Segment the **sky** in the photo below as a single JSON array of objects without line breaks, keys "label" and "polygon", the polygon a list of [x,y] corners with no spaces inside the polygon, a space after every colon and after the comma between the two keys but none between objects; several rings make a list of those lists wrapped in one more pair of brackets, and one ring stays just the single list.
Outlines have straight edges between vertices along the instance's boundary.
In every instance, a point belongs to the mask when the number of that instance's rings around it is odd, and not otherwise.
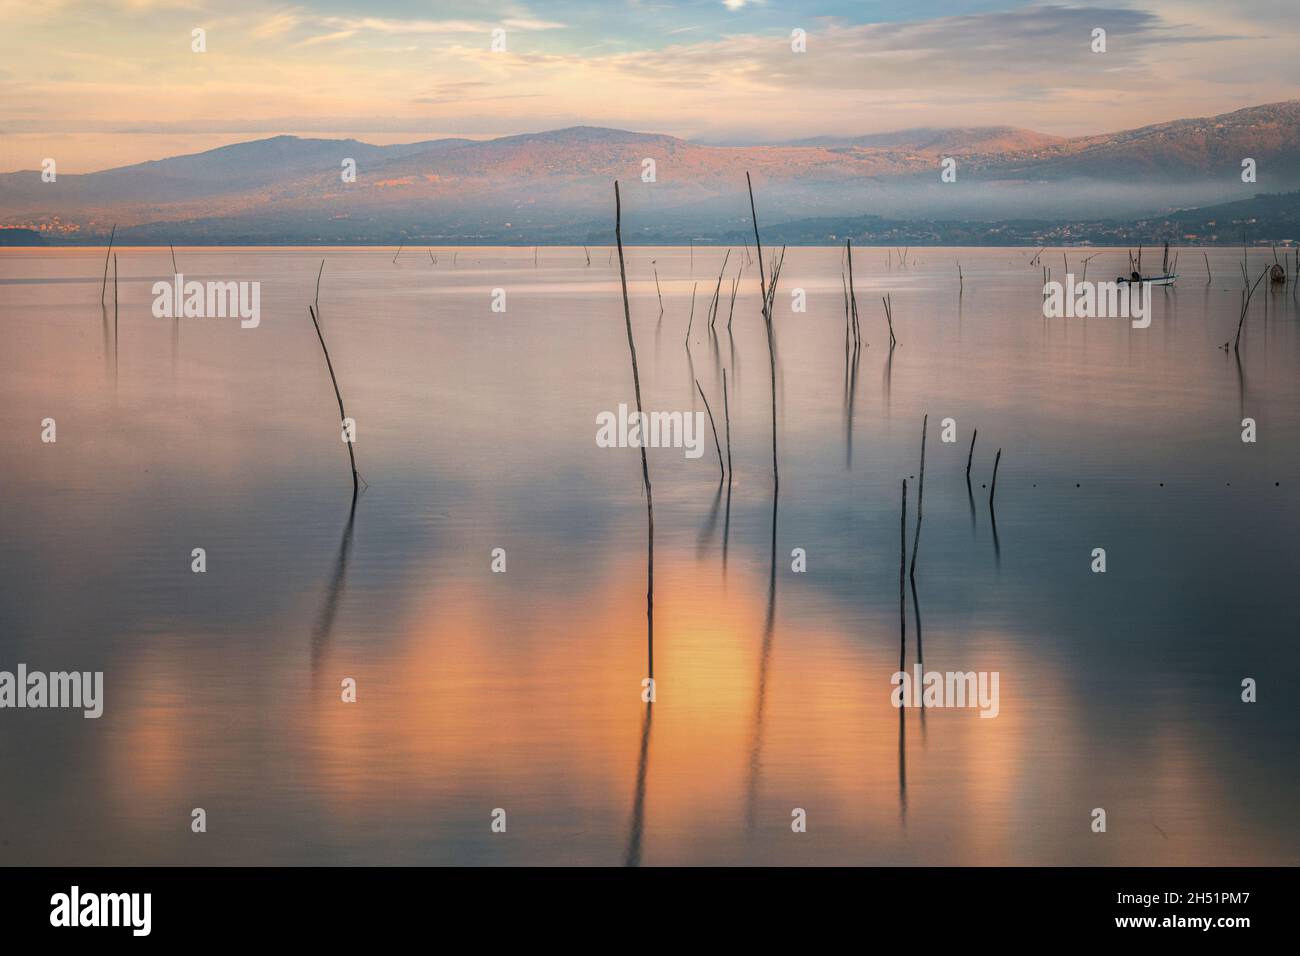
[{"label": "sky", "polygon": [[[60,172],[86,172],[283,133],[394,143],[448,136],[491,137],[585,124],[664,133],[709,143],[763,143],[821,135],[845,136],[923,126],[1012,125],[1060,135],[1104,132],[1300,97],[1300,24],[1294,0],[1110,0],[1099,3],[803,0],[610,0],[535,2],[400,0],[281,2],[277,0],[0,0],[0,170],[38,169],[44,157],[56,158]],[[1093,29],[1106,29],[1106,53],[1091,52]],[[806,31],[806,53],[791,51],[791,30]],[[206,53],[192,53],[192,30],[206,30]],[[504,30],[505,50],[492,50],[493,30]]]}]

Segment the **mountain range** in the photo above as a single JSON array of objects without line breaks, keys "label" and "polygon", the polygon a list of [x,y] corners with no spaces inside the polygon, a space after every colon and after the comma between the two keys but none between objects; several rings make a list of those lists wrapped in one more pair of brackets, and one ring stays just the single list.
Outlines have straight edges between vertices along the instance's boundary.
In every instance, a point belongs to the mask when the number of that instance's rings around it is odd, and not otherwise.
[{"label": "mountain range", "polygon": [[[1300,188],[1300,101],[1286,101],[1207,118],[1186,119],[1107,134],[1062,138],[1013,127],[921,128],[864,136],[820,137],[762,146],[707,146],[666,135],[584,127],[480,140],[449,138],[382,147],[357,141],[279,136],[89,174],[62,174],[47,184],[38,169],[0,174],[0,228],[29,230],[51,243],[101,243],[115,223],[122,243],[544,243],[609,241],[613,179],[623,182],[625,235],[634,241],[706,240],[741,232],[749,221],[745,174],[751,173],[763,227],[870,216],[905,222],[962,223],[1015,219],[1047,222],[1162,217],[1184,209]],[[1259,182],[1242,183],[1242,160],[1254,159]],[[941,182],[941,162],[955,159],[956,182]],[[342,181],[347,159],[355,161],[356,182]],[[653,181],[645,181],[646,161],[653,160]]]}]

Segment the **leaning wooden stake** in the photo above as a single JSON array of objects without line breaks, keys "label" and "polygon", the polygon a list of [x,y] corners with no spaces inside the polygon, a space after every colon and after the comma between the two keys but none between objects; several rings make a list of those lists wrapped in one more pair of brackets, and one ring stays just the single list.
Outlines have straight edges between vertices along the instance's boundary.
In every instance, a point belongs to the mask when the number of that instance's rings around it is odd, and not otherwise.
[{"label": "leaning wooden stake", "polygon": [[900,655],[899,672],[905,671],[906,626],[905,599],[906,543],[906,521],[907,483],[905,478],[902,483],[902,503],[900,525],[900,559],[899,582],[900,604]]},{"label": "leaning wooden stake", "polygon": [[113,224],[110,236],[110,241],[106,250],[106,254],[103,278],[101,289],[101,307],[105,306],[106,289],[109,261],[115,235],[115,224]]},{"label": "leaning wooden stake", "polygon": [[171,253],[171,257],[173,264],[174,273],[180,273],[176,262],[174,251],[174,247],[169,243],[169,249]]},{"label": "leaning wooden stake", "polygon": [[1239,351],[1239,343],[1244,322],[1248,309],[1250,301],[1256,288],[1268,272],[1268,268],[1266,267],[1244,298],[1236,334],[1233,345],[1234,352]]},{"label": "leaning wooden stake", "polygon": [[854,341],[856,346],[861,341],[854,279],[851,239],[846,239],[846,253],[848,268],[848,292]]},{"label": "leaning wooden stake", "polygon": [[693,317],[695,302],[696,290],[699,283],[694,283],[692,291],[692,295],[690,311],[690,317],[688,323],[688,328],[686,336],[685,344],[688,350],[689,348],[689,341],[691,330],[693,326]]},{"label": "leaning wooden stake", "polygon": [[[335,393],[340,412],[341,422],[345,422],[347,418],[341,394],[333,368],[331,359],[313,306],[309,306],[309,311],[322,348]],[[359,490],[359,478],[355,463],[355,458],[352,441],[346,441],[347,446],[354,488],[354,500]]]},{"label": "leaning wooden stake", "polygon": [[761,241],[757,224],[756,212],[750,175],[747,171],[746,176],[756,243],[760,274],[760,288],[762,296],[764,318],[768,343],[771,379],[772,439],[774,486],[774,494],[779,491],[779,474],[777,452],[776,378],[775,367],[773,330],[770,303],[763,267]]},{"label": "leaning wooden stake", "polygon": [[710,307],[708,325],[711,330],[714,328],[716,320],[718,307],[720,302],[720,296],[721,282],[725,273],[726,266],[729,259],[730,249],[728,249],[721,268]]},{"label": "leaning wooden stake", "polygon": [[994,497],[996,489],[996,483],[998,466],[1000,462],[1001,448],[999,448],[996,455],[991,484],[989,500],[990,508],[993,506]]},{"label": "leaning wooden stake", "polygon": [[[631,323],[624,256],[621,240],[621,204],[617,180],[615,186],[616,212],[616,240],[620,263],[620,272],[627,334],[634,380],[634,388],[639,421],[643,421],[638,365]],[[648,585],[647,596],[648,652],[649,671],[653,674],[653,505],[645,443],[641,441],[640,450],[646,496],[648,527]]]},{"label": "leaning wooden stake", "polygon": [[739,285],[739,278],[740,274],[739,271],[737,277],[732,280],[728,321],[727,326],[728,332],[731,332],[732,322],[734,315],[734,306],[737,292]]},{"label": "leaning wooden stake", "polygon": [[697,389],[705,404],[713,434],[717,451],[720,470],[720,483],[725,478],[726,472],[723,464],[721,446],[719,440],[715,422],[711,412],[711,408],[697,378],[696,381]]},{"label": "leaning wooden stake", "polygon": [[727,471],[729,484],[733,475],[730,436],[729,407],[729,402],[727,392],[727,384],[726,369],[722,368],[722,378],[724,405],[724,412],[727,447]]},{"label": "leaning wooden stake", "polygon": [[397,259],[404,247],[404,239],[399,246],[399,248],[392,260],[394,264],[397,260]]},{"label": "leaning wooden stake", "polygon": [[975,446],[978,430],[974,429],[968,455],[968,461],[966,469],[966,477],[968,485],[970,484],[970,477],[973,455],[973,450]]},{"label": "leaning wooden stake", "polygon": [[917,555],[919,547],[919,537],[922,519],[922,506],[924,483],[926,436],[928,425],[928,413],[923,419],[921,458],[917,497],[917,513],[916,526],[909,575],[914,579]]},{"label": "leaning wooden stake", "polygon": [[758,229],[750,175],[747,171],[746,175],[751,207],[751,216],[754,228],[758,253],[758,261],[760,273],[760,289],[764,306],[764,319],[769,320],[766,312],[767,292],[762,257],[761,242]]}]

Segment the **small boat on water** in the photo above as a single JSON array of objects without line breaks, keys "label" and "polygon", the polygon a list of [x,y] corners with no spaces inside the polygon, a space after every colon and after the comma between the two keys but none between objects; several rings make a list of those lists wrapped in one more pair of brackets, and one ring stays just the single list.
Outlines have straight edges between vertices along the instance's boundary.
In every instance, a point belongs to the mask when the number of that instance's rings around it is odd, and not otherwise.
[{"label": "small boat on water", "polygon": [[1145,283],[1155,286],[1165,286],[1172,285],[1178,277],[1177,273],[1154,276],[1142,276],[1137,272],[1133,272],[1130,277],[1117,277],[1117,283]]}]

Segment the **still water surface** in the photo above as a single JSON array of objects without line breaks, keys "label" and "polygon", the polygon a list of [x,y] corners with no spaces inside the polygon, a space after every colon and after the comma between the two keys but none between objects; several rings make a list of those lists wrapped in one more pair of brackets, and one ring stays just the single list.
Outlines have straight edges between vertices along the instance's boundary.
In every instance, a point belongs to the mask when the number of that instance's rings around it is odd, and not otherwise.
[{"label": "still water surface", "polygon": [[[525,249],[395,250],[177,249],[187,279],[261,282],[261,322],[153,318],[151,284],[172,274],[167,249],[118,249],[118,310],[99,308],[103,250],[9,250],[0,255],[0,669],[103,670],[106,712],[0,710],[0,864],[532,864],[1300,864],[1298,644],[1300,349],[1294,288],[1255,294],[1239,362],[1217,347],[1236,332],[1240,251],[1220,250],[1157,297],[1150,329],[1115,320],[1043,320],[1040,269],[1020,250],[912,249],[906,269],[875,248],[854,256],[864,348],[847,364],[840,249],[790,249],[774,311],[780,498],[773,498],[770,373],[755,263],[744,268],[728,335],[730,280],[745,251],[733,251],[714,337],[706,323],[723,249],[629,249],[631,307],[646,410],[701,411],[697,377],[725,438],[720,370],[727,369],[733,479],[721,486],[711,431],[701,459],[653,448],[655,706],[645,707],[647,524],[638,451],[596,447],[596,414],[635,402],[616,263],[607,249]],[[895,711],[888,699],[899,656],[899,492],[908,477],[910,547],[924,414],[929,432],[915,602],[908,590],[906,659],[942,671],[999,671],[1000,710]],[[333,392],[308,312],[322,255],[321,316],[368,485],[355,507]],[[1090,279],[1125,272],[1126,252],[1106,249],[1089,263]],[[899,344],[891,354],[880,295],[890,293]],[[1258,704],[1239,700],[1244,677],[1259,681]],[[356,678],[358,703],[340,702],[342,678]],[[208,833],[189,831],[193,807],[207,810]],[[1001,447],[995,514],[986,488]],[[207,549],[207,573],[190,572],[193,548]],[[1258,443],[1241,442],[1242,418],[1258,422]],[[1108,833],[1090,832],[1095,807],[1108,811]],[[490,832],[492,809],[507,810],[507,833]],[[490,572],[492,549],[506,549],[507,573]],[[791,832],[792,809],[807,810],[807,833]],[[1089,571],[1096,547],[1107,549],[1107,573]],[[57,443],[40,442],[45,417],[57,420]],[[806,290],[807,313],[791,312],[792,289]],[[791,572],[792,549],[806,550],[807,573]],[[943,418],[956,420],[956,442],[939,441]],[[964,469],[976,427],[971,490]]]}]

